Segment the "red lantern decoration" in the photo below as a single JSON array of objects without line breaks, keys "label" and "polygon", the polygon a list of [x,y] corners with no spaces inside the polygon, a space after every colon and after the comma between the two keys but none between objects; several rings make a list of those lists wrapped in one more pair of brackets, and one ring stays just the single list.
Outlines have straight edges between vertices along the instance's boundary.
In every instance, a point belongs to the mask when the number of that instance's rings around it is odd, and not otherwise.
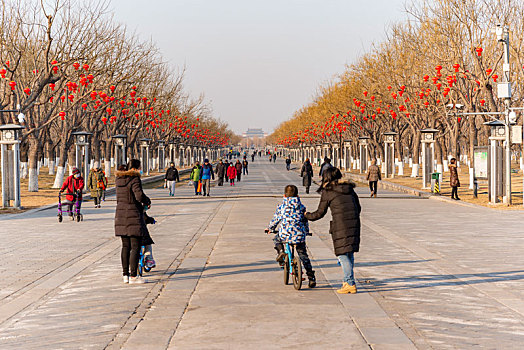
[{"label": "red lantern decoration", "polygon": [[30,95],[31,91],[31,89],[30,88],[26,88],[22,91],[28,95]]},{"label": "red lantern decoration", "polygon": [[85,71],[87,71],[89,69],[89,65],[87,64],[85,64],[82,66]]},{"label": "red lantern decoration", "polygon": [[77,62],[73,63],[73,66],[75,70],[78,70],[80,66],[81,65]]},{"label": "red lantern decoration", "polygon": [[87,109],[87,105],[88,104],[84,103],[83,102],[82,107],[85,111]]},{"label": "red lantern decoration", "polygon": [[486,102],[484,99],[482,99],[479,101],[482,106],[484,106]]},{"label": "red lantern decoration", "polygon": [[482,55],[483,49],[480,47],[476,48],[475,51],[476,51],[478,56],[480,57]]},{"label": "red lantern decoration", "polygon": [[453,65],[453,67],[456,73],[459,72],[460,65],[456,63],[456,64]]},{"label": "red lantern decoration", "polygon": [[498,76],[497,74],[494,74],[492,77],[495,83],[497,82]]},{"label": "red lantern decoration", "polygon": [[1,70],[0,68],[0,74],[2,78],[5,78],[5,74],[7,73],[6,69],[2,68]]},{"label": "red lantern decoration", "polygon": [[113,93],[114,92],[116,88],[113,84],[112,86],[111,84],[110,89]]},{"label": "red lantern decoration", "polygon": [[65,120],[65,115],[67,114],[63,111],[62,110],[59,114],[59,115],[61,118],[61,120]]},{"label": "red lantern decoration", "polygon": [[56,74],[58,73],[58,66],[53,66],[52,69],[53,73]]}]

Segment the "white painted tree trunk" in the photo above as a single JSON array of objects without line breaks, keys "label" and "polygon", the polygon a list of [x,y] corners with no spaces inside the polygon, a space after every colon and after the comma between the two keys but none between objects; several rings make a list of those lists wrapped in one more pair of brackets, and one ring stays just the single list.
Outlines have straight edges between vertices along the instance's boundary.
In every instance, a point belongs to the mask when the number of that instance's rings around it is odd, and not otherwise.
[{"label": "white painted tree trunk", "polygon": [[404,176],[404,164],[401,160],[400,162],[397,162],[398,167],[398,171],[397,175],[400,176]]},{"label": "white painted tree trunk", "polygon": [[412,172],[411,177],[415,178],[418,177],[419,169],[419,164],[412,164]]},{"label": "white painted tree trunk", "polygon": [[55,180],[52,188],[56,188],[54,189],[61,188],[61,187],[64,181],[64,179],[66,168],[64,167],[59,166],[57,169],[55,177]]},{"label": "white painted tree trunk", "polygon": [[43,166],[48,166],[49,164],[49,159],[48,158],[44,158],[43,162]]},{"label": "white painted tree trunk", "polygon": [[473,168],[470,167],[469,170],[469,189],[474,189],[474,172]]},{"label": "white painted tree trunk", "polygon": [[105,160],[104,163],[104,170],[107,178],[108,176],[108,179],[111,175],[111,166],[112,162]]},{"label": "white painted tree trunk", "polygon": [[34,168],[29,168],[28,174],[29,172],[28,191],[31,192],[38,192],[39,187],[38,180],[38,169]]},{"label": "white painted tree trunk", "polygon": [[413,161],[411,157],[409,159],[409,167],[412,168],[413,166]]},{"label": "white painted tree trunk", "polygon": [[449,165],[448,160],[443,160],[443,170],[444,172],[448,172],[449,170]]},{"label": "white painted tree trunk", "polygon": [[55,175],[55,162],[52,160],[50,160],[49,163],[49,175]]},{"label": "white painted tree trunk", "polygon": [[40,168],[42,167],[42,163],[43,162],[39,161],[37,163],[37,173],[39,176],[40,172]]},{"label": "white painted tree trunk", "polygon": [[28,162],[21,162],[20,165],[20,175],[23,179],[27,178],[28,174]]}]

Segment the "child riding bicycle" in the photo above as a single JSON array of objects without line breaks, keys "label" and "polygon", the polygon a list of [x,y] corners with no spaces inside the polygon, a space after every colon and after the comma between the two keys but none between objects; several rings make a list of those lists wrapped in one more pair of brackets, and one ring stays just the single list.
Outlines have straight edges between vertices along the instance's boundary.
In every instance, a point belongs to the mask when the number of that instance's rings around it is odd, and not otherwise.
[{"label": "child riding bicycle", "polygon": [[306,242],[306,236],[310,235],[308,222],[304,215],[306,211],[306,207],[302,204],[298,195],[298,190],[296,186],[288,184],[285,188],[285,195],[282,204],[279,205],[273,218],[270,223],[266,232],[270,232],[274,230],[279,226],[278,233],[273,240],[278,254],[276,260],[282,264],[286,254],[284,248],[284,243],[294,244],[297,252],[309,279],[309,287],[313,289],[316,285],[315,273],[313,269],[307,253]]}]

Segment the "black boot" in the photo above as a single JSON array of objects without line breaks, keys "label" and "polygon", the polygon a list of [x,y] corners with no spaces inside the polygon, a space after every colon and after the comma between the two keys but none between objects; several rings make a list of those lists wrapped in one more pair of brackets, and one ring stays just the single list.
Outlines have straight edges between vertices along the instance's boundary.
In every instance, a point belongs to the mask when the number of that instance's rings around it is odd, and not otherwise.
[{"label": "black boot", "polygon": [[283,247],[283,244],[277,244],[275,247],[276,252],[277,250],[277,254],[276,261],[278,262],[282,265],[285,259],[286,253]]},{"label": "black boot", "polygon": [[311,272],[307,272],[307,275],[309,279],[308,287],[310,288],[314,288],[316,286],[316,282],[315,273],[314,271],[309,271]]}]

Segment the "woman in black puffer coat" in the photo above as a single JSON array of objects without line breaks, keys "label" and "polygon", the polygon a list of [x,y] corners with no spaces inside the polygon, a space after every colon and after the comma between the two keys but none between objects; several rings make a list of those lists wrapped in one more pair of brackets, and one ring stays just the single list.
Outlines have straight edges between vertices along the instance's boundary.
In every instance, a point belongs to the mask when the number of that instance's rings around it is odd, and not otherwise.
[{"label": "woman in black puffer coat", "polygon": [[150,237],[146,225],[146,220],[144,212],[144,207],[150,206],[151,200],[144,194],[140,177],[140,161],[135,159],[131,159],[128,166],[129,170],[117,171],[115,184],[117,203],[115,217],[115,235],[121,237],[122,243],[121,259],[122,263],[124,279],[124,283],[142,283],[146,282],[140,277],[137,277],[137,271],[141,245],[152,244],[152,241],[148,242],[143,242],[143,238],[150,241]]},{"label": "woman in black puffer coat", "polygon": [[308,220],[313,221],[318,220],[325,216],[329,207],[331,211],[332,219],[330,223],[330,233],[332,237],[335,253],[342,267],[344,274],[344,282],[342,288],[336,291],[341,294],[356,293],[356,286],[353,272],[354,260],[354,253],[359,251],[360,237],[360,227],[361,229],[360,216],[361,208],[358,196],[354,190],[355,186],[353,182],[342,180],[342,175],[339,169],[334,167],[326,169],[323,173],[322,184],[318,191],[321,193],[321,197],[318,209],[312,213],[307,212],[305,215]]},{"label": "woman in black puffer coat", "polygon": [[306,189],[306,194],[309,194],[309,190],[312,182],[313,173],[313,169],[311,164],[309,160],[309,158],[307,158],[303,164],[302,168],[301,169],[301,176],[303,180],[303,185]]}]

